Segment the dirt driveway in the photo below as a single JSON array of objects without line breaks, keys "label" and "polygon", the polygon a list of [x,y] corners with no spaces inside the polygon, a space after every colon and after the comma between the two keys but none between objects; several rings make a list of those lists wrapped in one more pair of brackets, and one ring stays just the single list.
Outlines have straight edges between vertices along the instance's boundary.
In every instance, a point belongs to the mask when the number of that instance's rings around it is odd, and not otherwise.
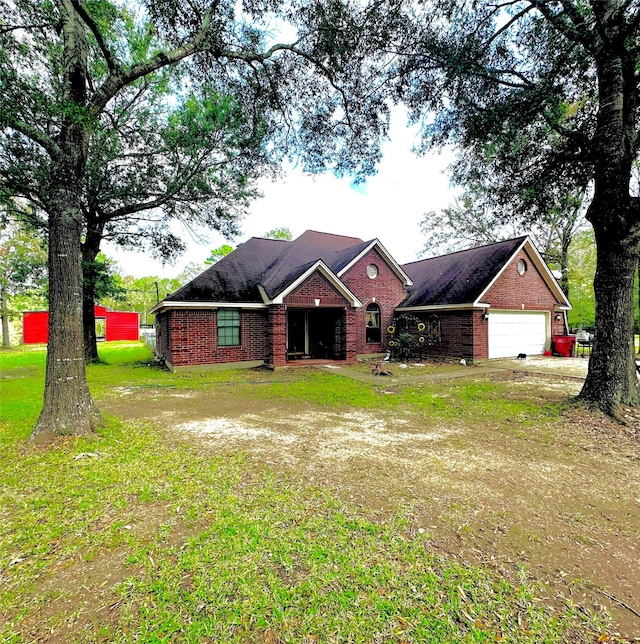
[{"label": "dirt driveway", "polygon": [[[244,451],[252,461],[332,489],[340,498],[374,511],[381,521],[392,512],[406,515],[408,530],[430,534],[432,548],[443,555],[488,565],[513,578],[523,574],[540,583],[540,599],[551,605],[570,602],[586,613],[607,610],[613,615],[615,629],[609,641],[640,638],[640,421],[636,416],[626,428],[606,418],[577,410],[523,431],[520,424],[454,421],[442,424],[422,414],[398,412],[333,411],[281,400],[268,403],[236,396],[232,386],[213,391],[136,391],[136,406],[123,404],[123,395],[101,403],[108,411],[123,416],[145,417],[190,434],[212,453]],[[587,363],[580,359],[538,359],[503,361],[469,371],[466,377],[500,380],[508,396],[519,396],[542,401],[557,401],[579,392]],[[383,395],[391,395],[410,375],[396,368],[397,377],[372,384]],[[345,370],[344,375],[363,378],[362,372]],[[442,380],[442,395],[447,397],[447,379]],[[429,378],[413,371],[414,381]]]}]

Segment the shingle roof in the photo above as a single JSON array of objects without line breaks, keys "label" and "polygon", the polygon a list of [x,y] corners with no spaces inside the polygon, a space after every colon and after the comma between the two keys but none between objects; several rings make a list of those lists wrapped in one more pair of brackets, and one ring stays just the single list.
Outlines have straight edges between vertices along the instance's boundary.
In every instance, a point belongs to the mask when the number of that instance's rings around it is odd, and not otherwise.
[{"label": "shingle roof", "polygon": [[527,238],[526,236],[514,239],[403,265],[402,268],[414,282],[408,289],[408,295],[399,307],[469,304],[476,301],[506,263]]},{"label": "shingle roof", "polygon": [[267,294],[272,299],[304,273],[313,264],[321,260],[336,274],[370,244],[357,238],[310,231],[306,231],[293,241],[252,238],[187,284],[166,298],[164,301],[250,303],[263,303],[258,285],[262,286]]},{"label": "shingle roof", "polygon": [[296,239],[290,242],[285,250],[263,278],[262,285],[269,297],[273,298],[298,278],[316,262],[321,259],[333,272],[337,273],[366,247],[367,243],[357,238],[335,235],[313,231],[306,231]]},{"label": "shingle roof", "polygon": [[221,302],[238,303],[263,303],[258,285],[265,274],[281,255],[283,250],[290,241],[267,239],[254,237],[242,244],[230,254],[223,258],[211,267],[165,299],[167,301]]},{"label": "shingle roof", "polygon": [[[252,238],[180,289],[165,298],[166,302],[190,302],[263,303],[259,285],[272,301],[320,259],[336,275],[372,243],[356,238],[311,231],[307,231],[293,241]],[[519,238],[407,264],[400,267],[414,283],[407,290],[407,296],[399,307],[407,307],[470,304],[476,301],[506,263],[527,238]]]}]

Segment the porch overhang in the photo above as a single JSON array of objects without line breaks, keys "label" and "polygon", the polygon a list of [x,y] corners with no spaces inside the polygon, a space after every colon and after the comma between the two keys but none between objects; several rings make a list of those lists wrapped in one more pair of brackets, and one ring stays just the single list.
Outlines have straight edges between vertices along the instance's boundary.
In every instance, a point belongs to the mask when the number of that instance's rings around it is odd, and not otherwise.
[{"label": "porch overhang", "polygon": [[266,304],[262,303],[251,303],[243,302],[239,303],[223,302],[207,302],[171,301],[163,300],[152,307],[149,312],[154,315],[160,313],[170,310],[215,310],[224,308],[243,309],[251,310],[268,308]]},{"label": "porch overhang", "polygon": [[266,304],[283,304],[285,298],[301,285],[316,272],[324,276],[334,289],[348,301],[351,307],[358,308],[363,307],[362,303],[344,283],[339,278],[322,260],[319,260],[283,290],[269,301],[266,291],[260,287],[260,291]]}]

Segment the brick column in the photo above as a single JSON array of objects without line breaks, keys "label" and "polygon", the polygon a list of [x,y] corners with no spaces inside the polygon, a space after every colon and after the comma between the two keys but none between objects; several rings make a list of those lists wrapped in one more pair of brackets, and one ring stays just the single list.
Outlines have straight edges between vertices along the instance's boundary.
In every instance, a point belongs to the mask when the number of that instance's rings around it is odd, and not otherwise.
[{"label": "brick column", "polygon": [[357,310],[354,308],[347,308],[346,313],[346,362],[356,362],[358,343],[358,319]]},{"label": "brick column", "polygon": [[269,309],[268,323],[269,329],[268,329],[267,352],[268,362],[273,366],[282,366],[286,365],[286,310],[284,305],[272,305]]}]

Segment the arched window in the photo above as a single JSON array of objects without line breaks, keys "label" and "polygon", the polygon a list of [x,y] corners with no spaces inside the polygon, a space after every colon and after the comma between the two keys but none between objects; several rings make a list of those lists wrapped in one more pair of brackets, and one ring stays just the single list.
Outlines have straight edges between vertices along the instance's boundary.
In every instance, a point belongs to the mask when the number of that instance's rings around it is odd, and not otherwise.
[{"label": "arched window", "polygon": [[369,304],[366,309],[366,343],[381,343],[380,313],[380,307],[376,304]]}]

